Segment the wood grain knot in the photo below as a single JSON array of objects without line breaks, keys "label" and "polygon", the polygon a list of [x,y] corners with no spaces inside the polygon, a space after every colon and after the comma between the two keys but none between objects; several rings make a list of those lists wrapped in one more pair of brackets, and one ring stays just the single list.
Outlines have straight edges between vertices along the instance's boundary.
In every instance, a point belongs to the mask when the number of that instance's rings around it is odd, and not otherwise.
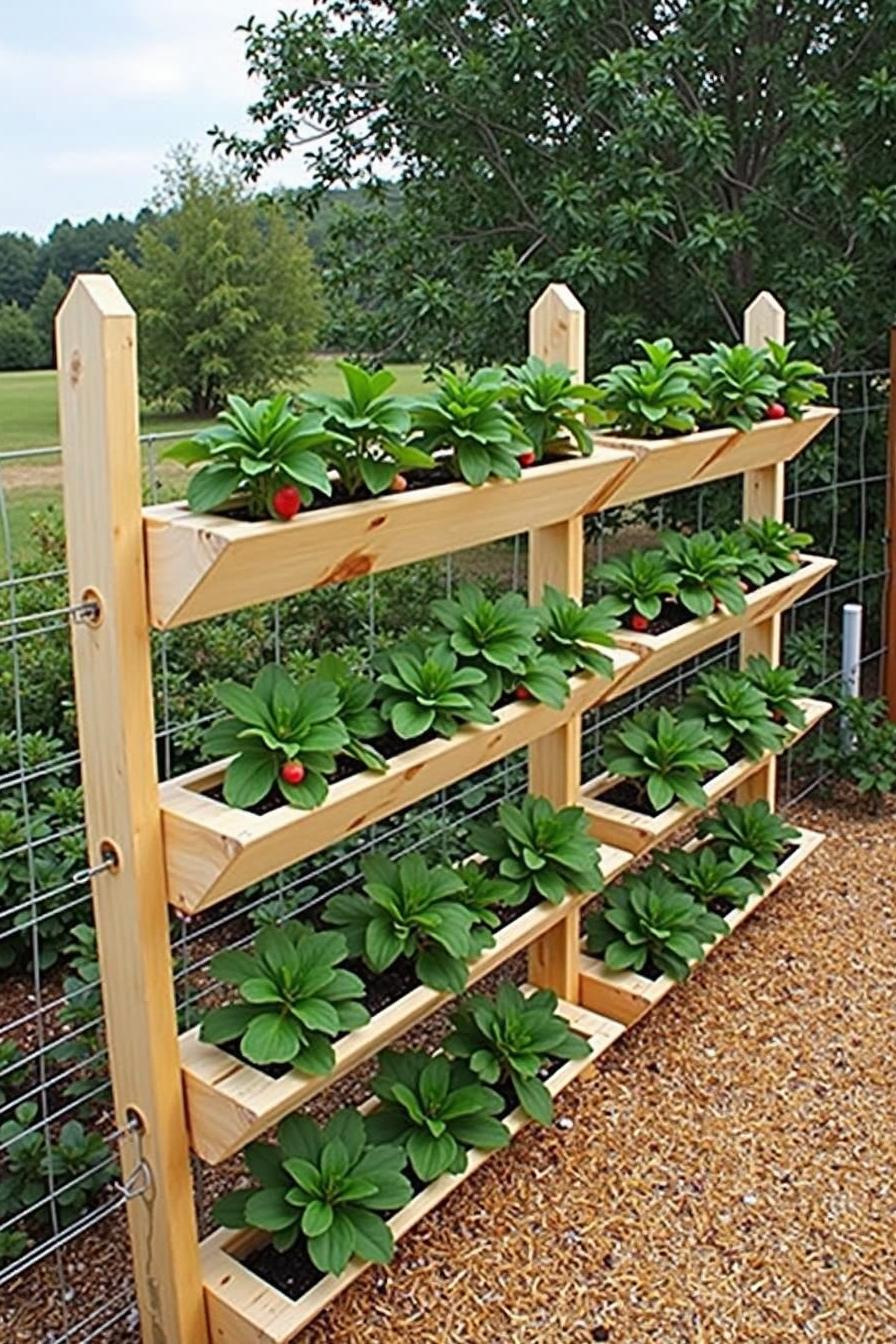
[{"label": "wood grain knot", "polygon": [[374,560],[371,554],[359,551],[351,553],[316,581],[315,587],[320,587],[335,583],[343,582],[369,574],[373,567]]},{"label": "wood grain knot", "polygon": [[72,386],[76,386],[80,381],[83,371],[83,362],[79,351],[75,350],[72,355],[69,366],[69,380]]}]

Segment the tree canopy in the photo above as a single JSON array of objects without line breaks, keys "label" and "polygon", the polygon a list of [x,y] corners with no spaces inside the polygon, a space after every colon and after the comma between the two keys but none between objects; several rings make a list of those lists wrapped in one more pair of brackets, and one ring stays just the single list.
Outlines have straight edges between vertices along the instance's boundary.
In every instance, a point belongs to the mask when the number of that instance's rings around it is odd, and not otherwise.
[{"label": "tree canopy", "polygon": [[[627,355],[634,336],[668,333],[687,346],[735,334],[742,306],[763,286],[784,300],[803,348],[834,363],[879,361],[888,324],[896,226],[896,158],[891,127],[896,111],[896,5],[890,0],[537,0],[320,0],[313,12],[245,23],[247,64],[261,84],[250,135],[214,134],[250,177],[300,146],[309,155],[316,191],[366,183],[372,208],[345,214],[329,235],[328,297],[348,343],[383,353],[409,351],[438,358],[510,355],[521,334],[525,309],[547,280],[567,280],[589,309],[593,361]],[[383,185],[397,178],[399,206]]]},{"label": "tree canopy", "polygon": [[172,153],[153,203],[155,213],[138,231],[136,261],[114,248],[106,263],[138,313],[142,389],[151,402],[201,415],[218,410],[228,391],[258,397],[291,379],[302,367],[312,347],[321,316],[320,284],[297,212],[278,202],[253,200],[232,170],[199,166],[187,149]]}]

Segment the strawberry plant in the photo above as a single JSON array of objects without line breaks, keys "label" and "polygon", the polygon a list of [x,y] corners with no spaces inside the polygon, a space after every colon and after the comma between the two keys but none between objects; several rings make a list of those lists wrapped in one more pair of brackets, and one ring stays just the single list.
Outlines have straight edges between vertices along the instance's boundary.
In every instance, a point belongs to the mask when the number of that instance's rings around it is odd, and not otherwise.
[{"label": "strawberry plant", "polygon": [[768,338],[765,353],[767,366],[779,385],[776,395],[777,402],[783,406],[787,415],[794,419],[801,419],[805,408],[826,398],[826,388],[817,379],[824,374],[821,367],[810,361],[791,357],[795,342],[783,344]]},{"label": "strawberry plant", "polygon": [[605,599],[593,604],[582,605],[550,584],[545,584],[541,605],[538,609],[539,623],[538,640],[545,654],[557,662],[564,673],[570,674],[584,670],[606,678],[613,677],[613,661],[601,650],[616,647],[611,631],[618,628],[613,601]]},{"label": "strawberry plant", "polygon": [[696,430],[698,417],[704,411],[704,401],[695,384],[696,366],[683,358],[670,339],[661,338],[655,342],[636,341],[645,357],[626,364],[617,365],[597,379],[601,417],[615,432],[635,437],[657,437],[667,434],[686,434]]},{"label": "strawberry plant", "polygon": [[628,623],[633,629],[644,630],[660,616],[665,598],[676,596],[678,585],[677,574],[666,551],[662,548],[634,549],[624,555],[609,559],[597,567],[597,576],[613,606],[614,614],[629,617]]},{"label": "strawberry plant", "polygon": [[[325,461],[319,450],[332,448],[334,436],[324,427],[322,414],[313,411],[296,415],[286,394],[250,404],[238,396],[228,397],[228,409],[217,416],[221,423],[167,449],[163,456],[186,466],[205,463],[190,479],[186,496],[191,509],[200,512],[215,510],[235,496],[245,495],[249,516],[291,518],[302,504],[311,505],[315,492],[330,497],[332,489]],[[275,504],[275,498],[280,490],[287,492]]]},{"label": "strawberry plant", "polygon": [[765,697],[745,674],[722,668],[708,668],[698,676],[686,695],[681,710],[681,717],[687,720],[699,720],[704,723],[715,746],[723,753],[732,748],[750,760],[757,760],[767,751],[778,751],[786,741],[787,733],[771,716]]},{"label": "strawberry plant", "polygon": [[115,1174],[115,1166],[106,1139],[100,1133],[88,1131],[80,1121],[72,1119],[65,1123],[44,1159],[43,1168],[45,1175],[53,1179],[57,1217],[63,1227],[70,1225],[83,1213],[92,1197],[108,1184]]},{"label": "strawberry plant", "polygon": [[745,907],[751,896],[761,891],[761,884],[743,873],[744,863],[730,858],[716,850],[712,844],[706,844],[695,850],[674,849],[656,854],[656,863],[674,879],[675,884],[706,907],[721,899],[738,908]]},{"label": "strawberry plant", "polygon": [[345,383],[344,396],[310,392],[303,393],[304,404],[323,416],[325,426],[333,435],[326,454],[348,495],[355,497],[363,487],[376,496],[394,485],[403,470],[413,468],[428,469],[434,465],[431,454],[406,442],[411,428],[411,413],[404,399],[388,393],[396,381],[395,375],[386,370],[371,373],[345,359],[336,362]]},{"label": "strawberry plant", "polygon": [[385,1051],[379,1055],[377,1072],[370,1087],[381,1103],[366,1119],[367,1136],[375,1144],[398,1144],[406,1153],[417,1179],[429,1183],[446,1172],[457,1174],[466,1170],[468,1149],[491,1151],[507,1147],[511,1135],[498,1117],[506,1107],[500,1094],[480,1083],[474,1073],[462,1063],[442,1055],[431,1056],[421,1051]]},{"label": "strawberry plant", "polygon": [[513,984],[504,982],[493,998],[474,994],[458,1007],[452,1018],[452,1030],[443,1043],[445,1051],[451,1057],[464,1060],[480,1081],[488,1085],[510,1084],[522,1109],[533,1119],[542,1124],[550,1124],[553,1118],[553,1102],[549,1090],[538,1076],[552,1060],[574,1060],[587,1058],[589,1049],[585,1041],[571,1031],[566,1021],[556,1011],[558,999],[551,990],[539,990],[527,998]]},{"label": "strawberry plant", "polygon": [[242,1001],[207,1011],[200,1027],[200,1039],[219,1045],[239,1038],[241,1055],[251,1063],[260,1065],[289,1064],[301,1073],[323,1075],[335,1066],[335,1055],[330,1041],[342,1033],[365,1025],[370,1017],[362,1002],[365,990],[362,979],[340,965],[349,954],[345,938],[337,932],[314,932],[309,925],[296,921],[264,928],[255,938],[252,952],[227,949],[216,954],[209,965],[214,978],[237,989]]},{"label": "strawberry plant", "polygon": [[764,798],[749,804],[739,805],[726,801],[720,802],[716,816],[702,819],[698,827],[698,835],[711,837],[730,859],[740,864],[745,875],[761,881],[775,872],[788,846],[799,839],[799,831],[783,821],[773,813]]},{"label": "strawberry plant", "polygon": [[748,659],[744,672],[745,677],[763,697],[768,710],[776,721],[796,729],[805,727],[806,715],[798,700],[809,695],[809,689],[799,683],[799,674],[783,665],[773,666],[765,656],[755,655]]},{"label": "strawberry plant", "polygon": [[396,734],[404,740],[412,740],[433,732],[449,738],[465,723],[491,724],[496,720],[487,702],[487,675],[480,667],[459,666],[457,656],[447,647],[426,649],[411,642],[377,656],[375,663],[379,673],[380,707]]},{"label": "strawberry plant", "polygon": [[707,406],[704,422],[720,426],[729,425],[744,432],[749,431],[755,423],[763,419],[770,404],[776,401],[783,384],[771,369],[766,351],[757,351],[744,344],[730,346],[723,343],[711,343],[710,352],[695,355],[696,384]]},{"label": "strawberry plant", "polygon": [[589,418],[593,419],[593,407],[600,394],[590,384],[574,383],[571,369],[560,363],[548,365],[539,357],[532,355],[520,366],[506,368],[506,395],[539,461],[553,451],[567,451],[573,448],[586,457],[593,452],[593,444],[585,426]]},{"label": "strawberry plant", "polygon": [[412,960],[418,981],[434,989],[459,993],[467,983],[467,963],[476,951],[471,935],[477,916],[464,903],[465,882],[457,872],[443,865],[429,866],[419,854],[412,853],[395,862],[380,854],[369,855],[360,864],[365,879],[364,893],[340,892],[330,898],[323,910],[324,921],[343,930],[351,957],[361,957],[372,972],[381,973],[401,958]]},{"label": "strawberry plant", "polygon": [[334,654],[326,654],[319,659],[315,674],[317,679],[336,688],[338,699],[336,716],[347,732],[347,741],[342,751],[371,770],[382,772],[388,769],[386,759],[372,743],[384,733],[385,725],[375,704],[376,686],[371,679],[354,673],[344,659]]},{"label": "strawberry plant", "polygon": [[706,807],[707,799],[700,782],[710,773],[725,768],[725,759],[715,748],[706,724],[696,719],[677,719],[668,709],[649,707],[635,713],[608,733],[603,752],[604,767],[612,773],[634,781],[643,790],[650,805],[658,813],[678,800],[693,808]]},{"label": "strawberry plant", "polygon": [[507,903],[521,904],[534,898],[559,904],[568,893],[595,893],[604,885],[599,862],[599,847],[589,834],[585,812],[579,807],[554,808],[546,799],[528,796],[518,806],[505,800],[499,806],[497,824],[476,824],[471,829],[471,841],[486,857],[488,871],[509,883],[513,893]]},{"label": "strawberry plant", "polygon": [[515,480],[522,474],[517,454],[528,447],[528,440],[515,416],[501,402],[506,390],[503,373],[497,368],[484,368],[467,377],[446,370],[441,373],[436,393],[418,401],[413,416],[417,436],[412,442],[425,452],[448,451],[454,474],[472,486],[479,486],[491,477]]},{"label": "strawberry plant", "polygon": [[500,926],[499,907],[517,904],[517,888],[510,880],[492,875],[487,864],[469,860],[455,869],[463,884],[463,892],[459,895],[463,904],[472,914],[475,920],[471,933],[475,955],[494,943],[491,932]]},{"label": "strawberry plant", "polygon": [[795,572],[801,565],[800,552],[812,544],[813,539],[810,534],[796,530],[789,524],[770,517],[759,519],[749,519],[744,521],[738,530],[749,542],[755,551],[761,554],[768,568],[767,572],[785,575]]},{"label": "strawberry plant", "polygon": [[338,714],[341,694],[334,683],[315,678],[299,684],[277,665],[271,663],[260,671],[249,688],[232,681],[217,684],[214,692],[230,715],[210,726],[203,740],[206,753],[214,757],[234,754],[225,772],[223,789],[225,799],[231,806],[248,808],[264,799],[275,786],[290,805],[300,808],[314,808],[326,799],[328,788],[326,776],[336,769],[335,754],[346,747],[350,737]]},{"label": "strawberry plant", "polygon": [[741,614],[746,608],[746,600],[737,576],[737,559],[727,551],[721,540],[706,530],[689,536],[682,533],[669,531],[662,534],[662,545],[670,568],[676,575],[676,596],[681,605],[696,616],[703,617],[710,615],[718,606],[723,606],[732,614]]},{"label": "strawberry plant", "polygon": [[602,958],[609,969],[640,971],[651,965],[677,982],[685,981],[690,971],[690,963],[704,960],[703,947],[728,932],[728,927],[721,917],[707,910],[701,902],[679,888],[657,867],[652,866],[640,872],[626,875],[606,891],[601,909],[585,918],[586,950]]},{"label": "strawberry plant", "polygon": [[246,1164],[257,1185],[224,1195],[214,1206],[214,1217],[220,1225],[231,1228],[257,1227],[270,1233],[275,1250],[286,1253],[301,1239],[314,1266],[324,1274],[340,1274],[353,1255],[367,1262],[387,1263],[394,1254],[393,1235],[381,1213],[403,1207],[412,1198],[413,1190],[403,1171],[408,1158],[399,1146],[370,1144],[361,1113],[349,1107],[334,1114],[322,1128],[308,1115],[290,1115],[279,1124],[276,1144],[254,1142],[243,1151]]},{"label": "strawberry plant", "polygon": [[[490,706],[494,705],[519,679],[518,674],[523,660],[534,657],[538,652],[535,638],[539,623],[538,613],[528,606],[521,595],[509,591],[494,600],[487,598],[480,586],[464,582],[458,586],[455,597],[439,599],[432,603],[432,612],[446,632],[447,644],[463,665],[479,668],[485,675],[484,692]],[[567,687],[563,678],[563,699]]]}]

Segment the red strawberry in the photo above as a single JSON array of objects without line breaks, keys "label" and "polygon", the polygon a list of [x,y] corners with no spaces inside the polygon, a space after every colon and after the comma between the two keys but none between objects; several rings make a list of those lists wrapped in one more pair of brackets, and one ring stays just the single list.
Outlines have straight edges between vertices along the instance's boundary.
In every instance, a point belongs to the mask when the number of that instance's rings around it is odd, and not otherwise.
[{"label": "red strawberry", "polygon": [[633,612],[629,619],[629,626],[633,631],[640,632],[644,632],[648,631],[650,623],[647,618],[637,612]]},{"label": "red strawberry", "polygon": [[518,455],[518,460],[521,467],[526,468],[532,466],[536,460],[536,454],[532,451],[527,451]]},{"label": "red strawberry", "polygon": [[518,700],[528,700],[532,698],[531,692],[523,685],[520,685],[516,687],[514,694]]},{"label": "red strawberry", "polygon": [[288,520],[294,517],[299,511],[301,507],[301,498],[298,488],[294,485],[285,485],[276,490],[272,499],[272,506],[274,511],[281,519]]},{"label": "red strawberry", "polygon": [[765,414],[767,420],[780,420],[787,417],[787,409],[781,402],[773,402],[767,408]]},{"label": "red strawberry", "polygon": [[290,785],[296,786],[301,784],[305,776],[305,768],[299,761],[288,761],[282,766],[280,772],[280,777],[283,782]]},{"label": "red strawberry", "polygon": [[399,493],[404,492],[408,487],[408,482],[405,476],[399,473],[393,478],[390,488],[391,492]]}]

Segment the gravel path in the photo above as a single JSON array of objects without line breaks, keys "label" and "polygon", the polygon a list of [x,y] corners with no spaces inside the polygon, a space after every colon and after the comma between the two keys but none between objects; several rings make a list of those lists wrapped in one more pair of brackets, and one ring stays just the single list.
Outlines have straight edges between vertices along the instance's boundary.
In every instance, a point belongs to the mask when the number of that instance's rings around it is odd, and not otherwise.
[{"label": "gravel path", "polygon": [[615,1344],[890,1344],[896,1341],[896,1073],[896,809],[875,820],[816,805],[800,809],[798,821],[829,833],[829,841],[788,884],[698,972],[602,1058],[593,1076],[565,1092],[553,1130],[526,1133],[404,1240],[389,1270],[372,1270],[304,1334],[309,1344],[561,1344],[603,1340]]}]

